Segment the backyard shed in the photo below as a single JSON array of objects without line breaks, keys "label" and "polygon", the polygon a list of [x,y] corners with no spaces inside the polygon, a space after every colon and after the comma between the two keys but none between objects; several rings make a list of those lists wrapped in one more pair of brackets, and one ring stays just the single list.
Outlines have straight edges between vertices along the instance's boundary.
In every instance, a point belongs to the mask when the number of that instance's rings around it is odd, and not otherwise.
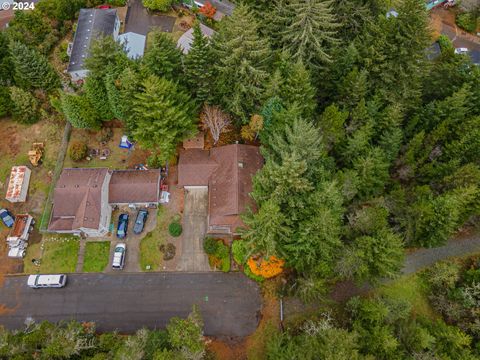
[{"label": "backyard shed", "polygon": [[31,173],[31,171],[28,167],[24,166],[14,166],[11,171],[7,189],[6,198],[9,201],[13,203],[20,202],[25,202],[27,197],[28,190]]}]

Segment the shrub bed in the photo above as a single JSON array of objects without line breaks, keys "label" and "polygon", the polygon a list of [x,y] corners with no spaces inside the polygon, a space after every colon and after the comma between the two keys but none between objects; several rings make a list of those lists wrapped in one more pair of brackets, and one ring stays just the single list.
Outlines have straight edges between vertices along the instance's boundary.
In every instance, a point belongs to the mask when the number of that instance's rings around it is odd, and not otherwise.
[{"label": "shrub bed", "polygon": [[180,223],[176,222],[172,222],[169,226],[169,232],[171,236],[176,237],[180,236],[182,232],[182,226]]},{"label": "shrub bed", "polygon": [[207,254],[209,258],[209,263],[212,268],[219,269],[224,272],[230,272],[230,248],[226,245],[225,245],[221,239],[215,239],[210,237],[206,237],[204,241],[204,250]]},{"label": "shrub bed", "polygon": [[248,250],[245,245],[245,242],[241,240],[237,240],[232,243],[232,254],[234,259],[236,263],[242,267],[244,272],[246,276],[255,281],[260,282],[264,281],[266,279],[261,276],[254,274],[250,268],[247,261],[248,259]]}]

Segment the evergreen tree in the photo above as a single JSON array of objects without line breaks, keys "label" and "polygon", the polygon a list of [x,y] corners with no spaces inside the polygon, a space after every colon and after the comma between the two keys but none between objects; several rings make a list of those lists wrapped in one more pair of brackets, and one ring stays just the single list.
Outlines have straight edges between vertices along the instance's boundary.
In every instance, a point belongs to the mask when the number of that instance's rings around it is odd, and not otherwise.
[{"label": "evergreen tree", "polygon": [[129,68],[127,68],[117,76],[113,72],[106,75],[105,83],[110,109],[115,117],[123,121],[129,131],[133,130],[134,126],[133,116],[134,98],[135,93],[137,93],[141,87],[140,84],[141,81],[140,76],[136,71]]},{"label": "evergreen tree", "polygon": [[14,78],[17,85],[23,88],[28,89],[35,88],[47,91],[60,87],[60,81],[58,76],[46,58],[35,50],[29,48],[25,45],[19,42],[12,42],[10,47],[14,69]]},{"label": "evergreen tree", "polygon": [[173,81],[179,78],[182,71],[182,56],[181,52],[176,45],[168,35],[159,31],[154,31],[153,36],[152,45],[148,50],[142,60],[143,69],[142,70],[145,76],[154,75],[168,79]]},{"label": "evergreen tree", "polygon": [[100,124],[100,120],[96,111],[95,111],[93,106],[85,95],[77,95],[62,93],[61,98],[61,106],[64,114],[67,120],[71,123],[73,127],[79,128],[92,129],[98,129]]},{"label": "evergreen tree", "polygon": [[389,178],[389,164],[383,151],[379,148],[375,147],[368,151],[368,153],[364,156],[359,157],[354,160],[354,168],[358,175],[359,180],[358,189],[360,197],[368,197],[378,195],[384,191],[385,184]]},{"label": "evergreen tree", "polygon": [[315,90],[310,78],[310,73],[305,67],[302,62],[298,60],[293,64],[286,53],[282,53],[282,61],[280,65],[273,74],[267,84],[265,94],[267,98],[277,97],[282,100],[282,105],[288,109],[294,107],[298,110],[300,115],[306,119],[311,119],[316,109],[316,101]]},{"label": "evergreen tree", "polygon": [[89,55],[85,60],[85,67],[89,70],[88,77],[103,78],[109,73],[118,73],[131,65],[132,61],[127,56],[123,45],[114,40],[112,36],[107,36],[103,37],[98,37],[90,43]]},{"label": "evergreen tree", "polygon": [[344,140],[345,136],[345,131],[344,124],[348,117],[348,113],[340,110],[336,104],[332,104],[327,107],[319,118],[318,125],[321,130],[322,135],[325,140],[328,149],[330,149]]},{"label": "evergreen tree", "polygon": [[20,88],[16,87],[10,87],[10,97],[12,102],[11,107],[11,112],[14,120],[27,124],[31,124],[36,122],[39,120],[39,116],[38,101],[28,92]]},{"label": "evergreen tree", "polygon": [[200,29],[200,25],[198,22],[194,27],[194,38],[190,50],[184,59],[184,70],[186,82],[194,97],[201,103],[210,101],[213,96],[211,91],[213,83],[212,51],[208,37],[204,37]]},{"label": "evergreen tree", "polygon": [[0,86],[0,118],[6,116],[10,113],[11,109],[11,103],[12,101],[10,96],[10,92],[9,88],[4,86]]},{"label": "evergreen tree", "polygon": [[215,67],[216,75],[216,95],[225,109],[237,116],[245,123],[258,107],[262,99],[265,83],[268,77],[267,66],[270,56],[269,43],[258,35],[258,25],[253,15],[245,5],[236,6],[233,15],[221,22],[221,26],[213,41],[214,49],[214,55],[217,60]]},{"label": "evergreen tree", "polygon": [[288,50],[294,59],[299,59],[309,67],[315,67],[319,65],[331,62],[330,48],[337,43],[336,33],[339,26],[335,17],[331,0],[289,0],[285,2],[278,1],[273,14],[274,18],[273,20],[279,35],[282,48]]},{"label": "evergreen tree", "polygon": [[[279,256],[281,244],[291,235],[291,230],[285,223],[285,217],[280,211],[280,207],[271,198],[262,204],[257,213],[248,212],[242,217],[247,229],[239,229],[242,235],[242,239],[247,243],[246,248],[253,249],[255,253],[259,253],[268,257],[274,255]],[[248,254],[250,257],[252,254]]]},{"label": "evergreen tree", "polygon": [[344,274],[350,272],[355,280],[361,283],[365,281],[376,282],[380,279],[385,278],[391,278],[395,277],[403,266],[404,253],[402,240],[399,236],[388,230],[385,229],[380,231],[376,235],[363,236],[356,238],[353,244],[346,251],[344,255],[344,261],[340,262],[339,271]]},{"label": "evergreen tree", "polygon": [[86,98],[90,101],[90,103],[98,114],[98,118],[104,121],[110,120],[113,118],[113,114],[110,108],[110,104],[108,99],[108,95],[104,79],[102,78],[92,76],[88,76],[84,84],[84,89]]},{"label": "evergreen tree", "polygon": [[135,127],[133,131],[134,138],[145,148],[154,150],[158,152],[160,161],[164,162],[170,159],[174,154],[178,143],[195,132],[195,105],[188,95],[180,90],[176,84],[166,79],[151,76],[142,82],[143,91],[135,94],[134,109],[134,115]]},{"label": "evergreen tree", "polygon": [[12,85],[13,81],[14,69],[14,65],[11,58],[10,49],[8,45],[8,39],[5,32],[0,32],[0,86],[8,86]]}]

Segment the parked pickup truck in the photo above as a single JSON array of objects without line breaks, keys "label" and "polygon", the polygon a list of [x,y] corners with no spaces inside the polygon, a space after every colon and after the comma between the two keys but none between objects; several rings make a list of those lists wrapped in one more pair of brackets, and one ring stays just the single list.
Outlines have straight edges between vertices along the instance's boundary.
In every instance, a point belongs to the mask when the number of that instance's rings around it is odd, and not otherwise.
[{"label": "parked pickup truck", "polygon": [[28,214],[21,214],[15,216],[15,221],[11,230],[6,240],[9,248],[8,256],[14,258],[23,258],[25,255],[29,237],[35,223],[33,217]]}]

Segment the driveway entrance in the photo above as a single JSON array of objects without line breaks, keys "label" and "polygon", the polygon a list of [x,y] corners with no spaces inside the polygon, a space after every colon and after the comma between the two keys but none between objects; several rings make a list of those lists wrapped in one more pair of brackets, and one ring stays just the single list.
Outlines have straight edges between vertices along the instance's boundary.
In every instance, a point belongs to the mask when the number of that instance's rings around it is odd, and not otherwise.
[{"label": "driveway entrance", "polygon": [[146,35],[154,27],[158,27],[164,32],[172,32],[175,22],[175,18],[170,16],[162,15],[156,15],[149,13],[142,3],[142,0],[131,0],[128,9],[126,20],[125,32],[134,32],[139,34]]},{"label": "driveway entrance", "polygon": [[183,245],[182,254],[177,266],[177,271],[187,271],[191,272],[204,271],[210,271],[210,267],[208,262],[208,258],[203,249],[203,240],[205,236],[207,227],[208,205],[208,188],[197,188],[185,189],[184,213],[183,218]]}]

